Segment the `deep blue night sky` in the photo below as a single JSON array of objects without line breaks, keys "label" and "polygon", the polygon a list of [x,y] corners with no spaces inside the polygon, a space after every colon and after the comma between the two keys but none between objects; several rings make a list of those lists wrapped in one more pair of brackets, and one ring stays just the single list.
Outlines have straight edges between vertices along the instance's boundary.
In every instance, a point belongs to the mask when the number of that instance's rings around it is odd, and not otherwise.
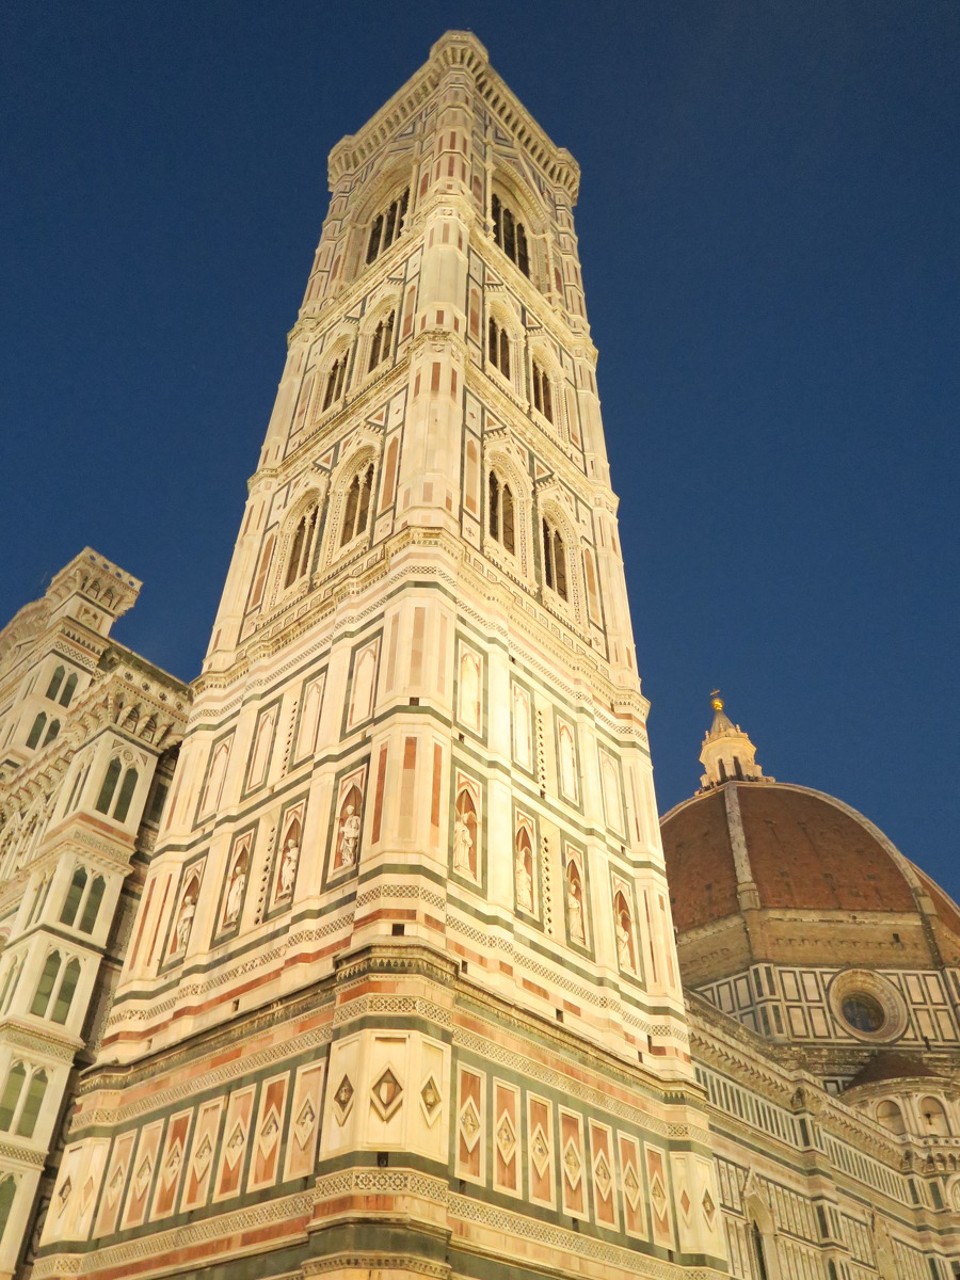
[{"label": "deep blue night sky", "polygon": [[571,150],[583,168],[578,230],[641,663],[662,810],[691,794],[715,683],[775,777],[823,789],[857,806],[958,896],[958,535],[960,360],[960,4],[930,0],[636,0],[632,3],[227,3],[211,0],[144,5],[18,1],[0,10],[0,419],[2,423],[0,619],[6,619],[87,543],[146,582],[139,604],[116,628],[120,640],[185,679],[197,674],[316,241],[327,206],[326,154],[343,134],[357,130],[421,63],[445,28],[471,28],[487,46],[492,63],[553,139]]}]

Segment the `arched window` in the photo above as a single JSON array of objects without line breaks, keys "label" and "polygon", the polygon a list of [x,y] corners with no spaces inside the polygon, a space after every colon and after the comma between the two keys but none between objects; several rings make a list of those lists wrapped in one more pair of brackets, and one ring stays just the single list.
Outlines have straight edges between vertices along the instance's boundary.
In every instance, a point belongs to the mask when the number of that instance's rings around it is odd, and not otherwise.
[{"label": "arched window", "polygon": [[488,528],[490,536],[504,547],[510,554],[515,554],[515,506],[512,491],[509,485],[499,477],[495,471],[491,470],[488,477]]},{"label": "arched window", "polygon": [[319,514],[319,509],[315,504],[299,518],[291,544],[284,584],[284,588],[289,587],[309,571]]},{"label": "arched window", "polygon": [[121,822],[125,821],[128,815],[131,801],[136,788],[138,777],[137,771],[133,767],[126,769],[113,815],[116,820]]},{"label": "arched window", "polygon": [[97,876],[90,887],[84,907],[79,926],[80,931],[86,933],[92,933],[97,918],[104,894],[105,884],[103,877]]},{"label": "arched window", "polygon": [[877,1108],[877,1121],[895,1135],[902,1135],[906,1132],[902,1111],[896,1102],[888,1099],[880,1102]]},{"label": "arched window", "polygon": [[57,667],[52,676],[47,689],[46,696],[48,699],[55,700],[59,691],[65,675],[65,668],[61,665]]},{"label": "arched window", "polygon": [[44,879],[38,887],[28,921],[28,927],[32,926],[40,917],[45,906],[52,882]]},{"label": "arched window", "polygon": [[17,1124],[16,1129],[17,1134],[28,1138],[32,1138],[47,1086],[47,1077],[45,1072],[41,1069],[35,1072],[31,1078]]},{"label": "arched window", "polygon": [[368,373],[388,359],[391,353],[395,318],[395,314],[392,310],[389,315],[378,323],[373,333],[368,364]]},{"label": "arched window", "polygon": [[541,365],[535,359],[532,364],[533,398],[535,408],[551,423],[555,421],[553,408],[552,385],[549,377]]},{"label": "arched window", "polygon": [[493,239],[506,255],[514,262],[525,276],[530,276],[526,229],[508,206],[503,203],[497,195],[492,196],[492,206]]},{"label": "arched window", "polygon": [[272,532],[267,537],[264,542],[248,607],[252,610],[262,603],[266,580],[271,560],[275,536]]},{"label": "arched window", "polygon": [[0,1180],[0,1238],[2,1238],[10,1213],[16,1193],[17,1182],[13,1174],[6,1174]]},{"label": "arched window", "polygon": [[321,411],[325,411],[341,398],[343,392],[347,363],[347,357],[345,352],[331,366],[328,373]]},{"label": "arched window", "polygon": [[509,379],[510,375],[510,349],[509,336],[507,330],[500,326],[496,318],[490,317],[488,325],[488,358],[491,365],[498,369],[503,376]]},{"label": "arched window", "polygon": [[66,966],[54,1002],[51,1017],[53,1022],[63,1025],[67,1019],[80,974],[80,961],[73,957]]},{"label": "arched window", "polygon": [[27,748],[34,748],[38,745],[47,721],[46,713],[40,712],[37,716],[34,722],[27,740]]},{"label": "arched window", "polygon": [[340,541],[340,545],[344,546],[365,531],[368,525],[374,470],[372,462],[354,475],[347,492]]},{"label": "arched window", "polygon": [[105,814],[109,813],[110,808],[120,775],[122,766],[119,758],[114,757],[108,765],[95,806],[96,810]]},{"label": "arched window", "polygon": [[78,677],[76,673],[72,673],[67,679],[60,697],[60,704],[65,707],[69,706],[76,688],[78,681]]},{"label": "arched window", "polygon": [[940,1136],[949,1136],[950,1132],[946,1114],[942,1103],[934,1097],[929,1096],[922,1099],[920,1105],[920,1111],[926,1132]]},{"label": "arched window", "polygon": [[0,1100],[0,1130],[9,1131],[14,1117],[26,1077],[26,1071],[23,1063],[18,1061],[11,1068],[8,1074]]},{"label": "arched window", "polygon": [[567,568],[565,547],[561,533],[545,519],[542,522],[543,548],[543,565],[544,581],[547,587],[555,591],[564,600],[568,600]]},{"label": "arched window", "polygon": [[74,924],[87,883],[88,875],[84,867],[78,866],[75,871],[61,913],[60,922],[70,926]]},{"label": "arched window", "polygon": [[301,386],[294,414],[293,423],[291,430],[291,435],[301,430],[305,422],[316,374],[315,369],[311,369],[306,374]]},{"label": "arched window", "polygon": [[16,980],[20,970],[20,962],[14,960],[8,969],[0,991],[0,1013],[5,1013],[11,1003],[16,986]]},{"label": "arched window", "polygon": [[46,733],[44,741],[44,745],[46,745],[52,741],[58,736],[60,729],[60,721],[55,719],[51,721]]},{"label": "arched window", "polygon": [[34,1016],[45,1017],[52,992],[61,967],[61,958],[59,952],[53,951],[47,958],[33,1000],[30,1011]]},{"label": "arched window", "polygon": [[366,257],[366,264],[370,264],[398,238],[402,230],[409,202],[409,188],[406,188],[389,206],[385,211],[377,215],[372,224],[369,235]]}]

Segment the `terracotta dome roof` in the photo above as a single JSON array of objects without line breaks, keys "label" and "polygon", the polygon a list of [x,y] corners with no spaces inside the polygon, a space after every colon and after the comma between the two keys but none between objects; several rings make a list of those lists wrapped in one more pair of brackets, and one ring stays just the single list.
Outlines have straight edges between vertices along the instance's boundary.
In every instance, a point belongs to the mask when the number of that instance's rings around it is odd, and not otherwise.
[{"label": "terracotta dome roof", "polygon": [[916,902],[907,879],[877,834],[849,810],[821,793],[776,783],[731,783],[683,804],[663,819],[662,831],[676,927],[682,932],[739,911],[733,841],[724,792],[735,789],[751,875],[762,907],[776,909],[913,912]]},{"label": "terracotta dome roof", "polygon": [[960,957],[960,908],[903,856],[866,818],[833,797],[802,787],[762,780],[729,782],[709,788],[665,815],[661,827],[673,912],[685,982],[699,982],[742,970],[743,965],[760,961],[807,964],[939,967]]}]

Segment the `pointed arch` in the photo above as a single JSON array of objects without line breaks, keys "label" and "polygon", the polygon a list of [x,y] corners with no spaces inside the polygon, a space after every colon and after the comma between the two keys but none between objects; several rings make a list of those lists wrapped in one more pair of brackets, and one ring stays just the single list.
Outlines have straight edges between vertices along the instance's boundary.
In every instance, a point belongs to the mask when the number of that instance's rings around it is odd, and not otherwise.
[{"label": "pointed arch", "polygon": [[81,970],[80,960],[75,957],[68,961],[63,972],[53,1004],[50,1020],[61,1025],[66,1023],[80,976]]},{"label": "pointed arch", "polygon": [[507,571],[529,582],[532,557],[530,530],[532,506],[532,495],[528,475],[513,455],[509,445],[497,442],[484,452],[485,477],[483,498],[485,505],[483,524],[485,550]]},{"label": "pointed arch", "polygon": [[325,566],[333,563],[339,556],[342,548],[356,549],[364,545],[372,532],[378,472],[377,463],[382,442],[371,430],[358,431],[354,441],[355,447],[345,452],[330,479],[330,500],[325,523],[325,539],[320,559]]},{"label": "pointed arch", "polygon": [[16,1133],[20,1136],[32,1139],[46,1091],[48,1082],[46,1073],[42,1068],[35,1071],[30,1078],[25,1097],[22,1103],[16,1127]]},{"label": "pointed arch", "polygon": [[61,663],[55,670],[52,675],[46,691],[46,697],[51,700],[56,700],[56,699],[65,676],[65,668]]},{"label": "pointed arch", "polygon": [[399,295],[394,291],[381,298],[371,309],[364,322],[360,337],[361,366],[365,375],[371,373],[382,365],[386,365],[391,360],[396,336],[396,324],[400,303]]},{"label": "pointed arch", "polygon": [[636,957],[636,944],[634,931],[633,916],[623,891],[618,889],[614,896],[614,920],[616,935],[618,961],[621,969],[633,973],[637,972]]},{"label": "pointed arch", "polygon": [[75,870],[60,915],[60,922],[70,926],[74,924],[87,885],[88,877],[87,869],[79,864]]},{"label": "pointed arch", "polygon": [[48,719],[45,712],[39,712],[34,721],[27,739],[27,747],[31,749],[36,748],[39,743]]},{"label": "pointed arch", "polygon": [[69,706],[78,683],[78,674],[72,673],[68,676],[59,700],[61,705],[65,707]]},{"label": "pointed arch", "polygon": [[45,1017],[54,988],[61,966],[61,957],[59,951],[54,950],[46,958],[30,1009],[32,1016]]},{"label": "pointed arch", "polygon": [[108,764],[95,805],[97,811],[105,814],[109,813],[110,808],[122,769],[121,760],[117,757],[113,757]]},{"label": "pointed arch", "polygon": [[134,767],[128,767],[124,774],[113,816],[118,822],[124,822],[128,817],[130,806],[138,781],[138,772]]},{"label": "pointed arch", "polygon": [[347,343],[341,341],[336,344],[328,358],[323,376],[323,396],[319,412],[324,413],[340,403],[344,395],[350,350]]},{"label": "pointed arch", "polygon": [[26,1069],[23,1062],[18,1060],[11,1065],[4,1083],[3,1091],[0,1095],[0,1131],[9,1131],[11,1127],[15,1116],[26,1079]]}]

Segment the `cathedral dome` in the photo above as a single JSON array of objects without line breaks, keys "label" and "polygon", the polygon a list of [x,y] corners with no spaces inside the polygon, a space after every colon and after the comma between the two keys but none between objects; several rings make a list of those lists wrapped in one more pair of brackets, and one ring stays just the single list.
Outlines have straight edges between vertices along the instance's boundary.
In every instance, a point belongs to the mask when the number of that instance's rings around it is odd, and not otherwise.
[{"label": "cathedral dome", "polygon": [[[703,790],[665,815],[661,828],[684,983],[700,985],[762,963],[881,969],[936,969],[960,963],[960,909],[861,814],[839,800],[821,792],[764,778],[753,761],[754,749],[747,736],[727,719],[715,700],[715,723],[705,739]],[[739,766],[749,758],[749,775]]]}]

